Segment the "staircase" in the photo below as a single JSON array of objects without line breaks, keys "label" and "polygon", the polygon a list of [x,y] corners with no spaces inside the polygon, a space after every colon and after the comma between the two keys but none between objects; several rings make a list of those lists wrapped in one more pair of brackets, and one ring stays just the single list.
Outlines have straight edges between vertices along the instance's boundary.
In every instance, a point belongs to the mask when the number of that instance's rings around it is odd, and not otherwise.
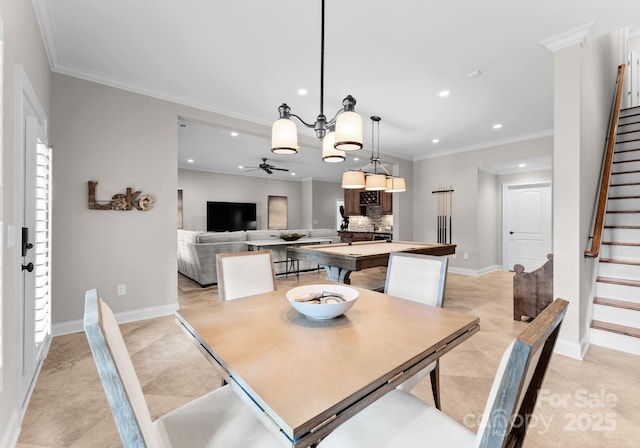
[{"label": "staircase", "polygon": [[604,231],[598,266],[590,336],[590,343],[640,355],[640,107],[621,110],[616,141],[614,160],[606,211]]}]

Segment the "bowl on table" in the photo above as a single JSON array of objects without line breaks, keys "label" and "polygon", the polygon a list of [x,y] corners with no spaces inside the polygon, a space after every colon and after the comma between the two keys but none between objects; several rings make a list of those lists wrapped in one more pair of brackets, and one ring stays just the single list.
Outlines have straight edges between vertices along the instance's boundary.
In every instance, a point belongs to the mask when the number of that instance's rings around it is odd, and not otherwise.
[{"label": "bowl on table", "polygon": [[286,293],[286,296],[293,308],[305,316],[311,319],[318,319],[322,320],[335,318],[343,314],[353,306],[359,294],[356,289],[346,286],[331,284],[317,284],[315,285],[307,285],[293,288]]},{"label": "bowl on table", "polygon": [[295,241],[299,239],[304,236],[306,236],[304,234],[292,233],[281,233],[280,236],[280,238],[286,241]]}]

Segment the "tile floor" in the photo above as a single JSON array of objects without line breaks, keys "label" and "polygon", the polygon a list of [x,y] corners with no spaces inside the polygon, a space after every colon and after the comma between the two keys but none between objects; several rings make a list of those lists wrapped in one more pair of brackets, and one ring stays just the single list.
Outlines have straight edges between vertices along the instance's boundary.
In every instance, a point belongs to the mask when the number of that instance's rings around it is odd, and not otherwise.
[{"label": "tile floor", "polygon": [[[640,447],[640,415],[637,411],[640,400],[640,357],[592,345],[583,362],[559,355],[553,356],[524,447]],[[25,416],[17,448],[89,447],[93,448],[120,447],[120,441],[84,333],[54,337]],[[528,324],[512,321],[512,273],[494,272],[477,277],[449,274],[446,289],[445,308],[481,316],[481,331],[442,358],[441,365],[441,387],[443,411],[475,431],[504,347]],[[221,381],[215,370],[176,325],[173,318],[169,316],[122,325],[122,331],[141,382],[153,419],[217,387]],[[181,308],[217,298],[216,287],[201,289],[184,278],[179,278],[179,301]],[[374,289],[383,284],[385,268],[376,268],[352,274],[353,285]],[[413,392],[427,401],[432,401],[428,377]],[[300,284],[322,281],[324,273],[311,273],[300,276]],[[298,285],[294,277],[278,278],[278,288],[285,288]]]}]

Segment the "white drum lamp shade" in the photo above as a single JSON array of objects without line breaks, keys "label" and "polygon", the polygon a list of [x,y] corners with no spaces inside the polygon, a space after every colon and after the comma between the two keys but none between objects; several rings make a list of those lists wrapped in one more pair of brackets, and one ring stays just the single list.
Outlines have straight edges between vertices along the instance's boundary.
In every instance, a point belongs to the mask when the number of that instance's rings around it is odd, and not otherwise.
[{"label": "white drum lamp shade", "polygon": [[363,145],[362,129],[363,129],[361,116],[354,111],[346,111],[339,114],[336,120],[335,131],[335,142],[334,146],[336,149],[344,151],[357,150],[361,149]]},{"label": "white drum lamp shade", "polygon": [[387,186],[387,180],[386,175],[382,174],[371,174],[366,176],[365,190],[385,190]]},{"label": "white drum lamp shade", "polygon": [[365,184],[365,176],[363,172],[359,171],[347,171],[343,173],[342,182],[342,189],[357,189],[364,188]]},{"label": "white drum lamp shade", "polygon": [[335,136],[335,132],[328,132],[323,139],[322,160],[329,163],[336,163],[341,162],[345,160],[345,152],[334,148]]},{"label": "white drum lamp shade", "polygon": [[278,154],[294,154],[298,152],[297,129],[295,124],[292,120],[285,118],[280,118],[274,122],[272,129],[272,152]]},{"label": "white drum lamp shade", "polygon": [[391,193],[396,192],[402,192],[406,191],[406,186],[405,179],[403,178],[388,178],[386,182],[387,182],[386,191]]}]

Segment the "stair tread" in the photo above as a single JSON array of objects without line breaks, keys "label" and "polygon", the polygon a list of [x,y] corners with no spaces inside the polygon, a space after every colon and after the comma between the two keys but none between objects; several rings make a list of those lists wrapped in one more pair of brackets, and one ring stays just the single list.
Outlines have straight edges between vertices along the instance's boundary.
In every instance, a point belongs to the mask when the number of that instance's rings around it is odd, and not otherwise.
[{"label": "stair tread", "polygon": [[640,210],[607,210],[606,213],[611,214],[630,213],[640,213]]},{"label": "stair tread", "polygon": [[640,170],[631,170],[627,171],[624,171],[614,172],[610,174],[612,175],[631,174],[640,173]]},{"label": "stair tread", "polygon": [[637,266],[640,266],[640,261],[632,260],[615,259],[611,258],[601,258],[600,257],[599,262],[603,263],[622,264]]},{"label": "stair tread", "polygon": [[617,229],[640,229],[640,226],[626,225],[605,225],[604,228]]},{"label": "stair tread", "polygon": [[602,277],[598,276],[596,281],[600,283],[604,283],[621,285],[626,286],[640,287],[640,281],[636,280],[625,279],[621,279],[608,277]]},{"label": "stair tread", "polygon": [[591,328],[612,332],[629,336],[640,338],[640,329],[601,321],[593,320],[591,324]]},{"label": "stair tread", "polygon": [[[624,123],[618,124],[618,129],[621,127],[625,126],[634,125],[640,124],[640,121],[633,121],[635,122]],[[640,119],[640,114],[633,114],[635,115],[631,115],[623,118],[626,118],[634,116],[638,116]]]},{"label": "stair tread", "polygon": [[610,197],[607,199],[612,200],[629,199],[640,199],[640,196],[617,196],[615,197]]},{"label": "stair tread", "polygon": [[640,130],[630,130],[632,131],[627,131],[617,132],[617,135],[621,135],[630,134],[638,132],[640,132]]},{"label": "stair tread", "polygon": [[628,183],[610,184],[610,187],[630,186],[640,185],[640,182],[626,182]]},{"label": "stair tread", "polygon": [[615,140],[617,141],[614,143],[618,144],[622,144],[627,143],[640,141],[640,139],[629,139],[631,140],[619,141]]},{"label": "stair tread", "polygon": [[608,298],[596,297],[594,300],[594,304],[609,306],[617,308],[627,309],[636,311],[640,311],[640,303],[637,303],[623,300],[613,299]]},{"label": "stair tread", "polygon": [[631,160],[614,161],[613,164],[628,163],[636,162],[640,162],[640,159],[629,159]]},{"label": "stair tread", "polygon": [[619,246],[629,246],[636,247],[640,246],[640,242],[630,242],[610,241],[604,241],[600,244],[612,245]]},{"label": "stair tread", "polygon": [[[631,148],[633,149],[616,150],[615,149],[614,154],[628,153],[629,152],[640,151],[640,148]],[[625,142],[620,142],[623,143]]]}]

